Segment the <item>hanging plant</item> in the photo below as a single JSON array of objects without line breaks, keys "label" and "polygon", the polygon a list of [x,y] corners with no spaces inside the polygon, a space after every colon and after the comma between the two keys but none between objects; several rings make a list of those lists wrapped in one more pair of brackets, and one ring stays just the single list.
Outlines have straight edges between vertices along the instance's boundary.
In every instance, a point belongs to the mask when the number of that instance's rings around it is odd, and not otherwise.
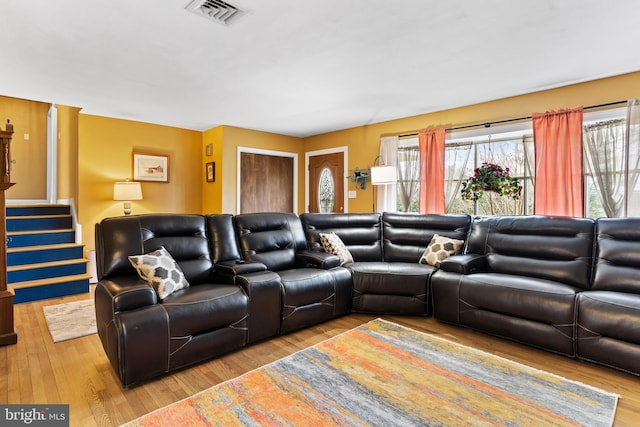
[{"label": "hanging plant", "polygon": [[474,170],[474,175],[470,176],[462,185],[461,194],[463,199],[475,201],[479,200],[483,196],[485,192],[494,192],[500,195],[507,196],[517,201],[521,196],[522,190],[522,186],[517,178],[511,177],[509,168],[504,168],[496,164],[484,162],[482,165]]}]

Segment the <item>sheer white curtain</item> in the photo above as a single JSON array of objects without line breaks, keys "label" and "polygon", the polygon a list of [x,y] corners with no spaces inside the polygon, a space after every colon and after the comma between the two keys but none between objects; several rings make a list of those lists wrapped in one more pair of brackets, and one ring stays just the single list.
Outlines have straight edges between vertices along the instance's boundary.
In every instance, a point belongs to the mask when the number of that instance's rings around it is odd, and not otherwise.
[{"label": "sheer white curtain", "polygon": [[587,125],[583,126],[583,145],[585,157],[586,170],[589,174],[589,178],[595,184],[602,206],[607,217],[620,217],[623,212],[625,195],[625,178],[626,158],[625,123],[624,119],[619,119]]},{"label": "sheer white curtain", "polygon": [[[412,201],[417,200],[419,188],[420,172],[420,157],[419,148],[416,144],[409,146],[399,147],[398,156],[398,176],[397,191],[399,196],[400,210],[404,212],[412,211]],[[413,210],[417,212],[417,203]]]},{"label": "sheer white curtain", "polygon": [[[377,212],[397,212],[397,184],[389,184],[387,185],[372,186],[377,189]],[[382,137],[380,143],[380,154],[382,161],[387,166],[398,166],[398,148],[399,136],[389,136],[387,137]]]},{"label": "sheer white curtain", "polygon": [[626,136],[627,142],[626,146],[627,150],[626,160],[627,158],[627,171],[626,190],[627,200],[625,212],[625,216],[640,216],[640,190],[637,186],[640,169],[640,98],[628,100],[626,124],[627,122]]},{"label": "sheer white curtain", "polygon": [[445,212],[449,212],[455,202],[459,197],[462,183],[468,176],[467,166],[471,158],[472,148],[472,143],[462,143],[449,146],[445,148]]}]

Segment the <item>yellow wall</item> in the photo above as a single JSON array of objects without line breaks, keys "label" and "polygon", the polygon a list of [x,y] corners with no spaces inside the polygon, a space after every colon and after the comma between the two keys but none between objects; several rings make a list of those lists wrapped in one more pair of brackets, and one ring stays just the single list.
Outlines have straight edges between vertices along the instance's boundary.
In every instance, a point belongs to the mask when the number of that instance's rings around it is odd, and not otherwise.
[{"label": "yellow wall", "polygon": [[[615,77],[588,82],[474,105],[427,114],[415,116],[304,138],[304,151],[312,151],[347,145],[349,150],[349,169],[371,166],[379,151],[380,136],[408,133],[433,126],[452,127],[529,116],[535,112],[601,104],[640,97],[640,71]],[[372,204],[372,191],[358,191],[356,199],[349,199],[349,212],[370,212]],[[499,126],[494,127],[499,131]]]},{"label": "yellow wall", "polygon": [[78,153],[79,193],[79,221],[83,227],[83,242],[88,249],[95,247],[93,232],[96,223],[107,217],[123,215],[123,203],[112,200],[114,182],[132,178],[132,152],[139,152],[169,155],[169,183],[142,182],[143,201],[132,201],[132,214],[151,213],[202,213],[203,172],[198,166],[202,161],[202,133],[200,132],[144,123],[80,114],[79,119],[79,149]]},{"label": "yellow wall", "polygon": [[[46,168],[47,114],[51,104],[39,102],[0,96],[0,121],[4,130],[8,118],[14,126],[14,133],[11,145],[11,155],[14,162],[11,168],[11,181],[16,184],[6,192],[7,199],[45,200],[46,196]],[[24,137],[28,133],[28,140]]]},{"label": "yellow wall", "polygon": [[[111,200],[113,182],[132,177],[131,152],[136,151],[170,155],[170,180],[169,184],[142,182],[144,200],[133,204],[133,213],[169,212],[190,213],[236,213],[237,191],[237,150],[239,146],[298,154],[298,212],[304,212],[305,178],[304,170],[305,152],[348,146],[348,169],[369,167],[378,154],[380,136],[412,132],[432,126],[456,126],[528,116],[535,112],[599,104],[640,97],[640,72],[433,113],[410,117],[313,136],[304,139],[221,125],[205,132],[192,131],[164,126],[81,114],[79,108],[58,106],[59,198],[75,200],[83,230],[83,239],[87,248],[93,248],[93,225],[105,217],[122,215],[122,203]],[[31,193],[19,198],[45,199],[45,185],[40,189],[31,183],[44,182],[46,166],[46,114],[50,104],[0,97],[0,121],[11,119],[15,129],[12,153],[16,162],[11,177],[18,184],[7,193],[9,199],[18,198],[17,194],[28,189]],[[371,210],[373,193],[368,186],[367,190],[356,190],[357,197],[349,200],[348,212],[367,212]],[[205,182],[205,162],[216,162],[216,182]],[[205,156],[207,144],[213,144],[213,156]],[[22,177],[21,165],[29,166],[28,172]],[[24,140],[24,133],[29,133],[29,141]],[[356,189],[350,181],[348,190]]]},{"label": "yellow wall", "polygon": [[78,158],[79,144],[78,125],[80,109],[74,107],[58,106],[58,168],[58,179],[57,183],[58,187],[57,198],[60,200],[73,200],[77,213],[79,210],[79,206],[77,206],[78,196]]},{"label": "yellow wall", "polygon": [[[221,208],[220,212],[234,214],[237,210],[237,177],[238,147],[245,147],[277,151],[298,154],[298,211],[302,212],[304,208],[304,155],[302,139],[288,136],[227,126],[222,126],[222,144],[220,157],[221,161],[216,161],[216,180],[220,175],[222,180]],[[219,131],[219,127],[205,133],[205,138],[211,134]],[[218,171],[218,163],[223,166]],[[204,213],[212,213],[207,211]]]},{"label": "yellow wall", "polygon": [[[202,167],[203,175],[203,213],[222,213],[222,204],[223,184],[222,173],[224,166],[222,161],[223,147],[223,127],[220,126],[204,132],[202,138],[202,149],[203,163]],[[205,165],[209,162],[215,162],[215,182],[206,182],[205,171]],[[206,145],[212,145],[212,156],[206,156]]]}]

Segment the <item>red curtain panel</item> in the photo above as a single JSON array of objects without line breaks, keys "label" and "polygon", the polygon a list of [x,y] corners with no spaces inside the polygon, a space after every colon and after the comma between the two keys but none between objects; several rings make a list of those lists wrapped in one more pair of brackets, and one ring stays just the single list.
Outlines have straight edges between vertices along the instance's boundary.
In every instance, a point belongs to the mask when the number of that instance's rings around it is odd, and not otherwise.
[{"label": "red curtain panel", "polygon": [[437,128],[435,129],[424,130],[419,132],[420,168],[420,188],[419,203],[420,213],[445,213],[444,177],[445,149],[445,128]]},{"label": "red curtain panel", "polygon": [[534,210],[535,214],[583,217],[584,211],[583,195],[582,150],[582,135],[583,107],[574,109],[532,114],[534,135],[535,155],[535,195]]}]

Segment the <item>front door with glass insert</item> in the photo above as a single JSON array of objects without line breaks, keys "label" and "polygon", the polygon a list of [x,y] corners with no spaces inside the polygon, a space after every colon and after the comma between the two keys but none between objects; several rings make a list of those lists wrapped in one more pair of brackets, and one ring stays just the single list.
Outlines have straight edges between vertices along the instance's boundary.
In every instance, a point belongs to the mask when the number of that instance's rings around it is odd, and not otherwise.
[{"label": "front door with glass insert", "polygon": [[337,213],[344,212],[344,153],[338,152],[334,153],[309,157],[309,212],[320,213]]}]

